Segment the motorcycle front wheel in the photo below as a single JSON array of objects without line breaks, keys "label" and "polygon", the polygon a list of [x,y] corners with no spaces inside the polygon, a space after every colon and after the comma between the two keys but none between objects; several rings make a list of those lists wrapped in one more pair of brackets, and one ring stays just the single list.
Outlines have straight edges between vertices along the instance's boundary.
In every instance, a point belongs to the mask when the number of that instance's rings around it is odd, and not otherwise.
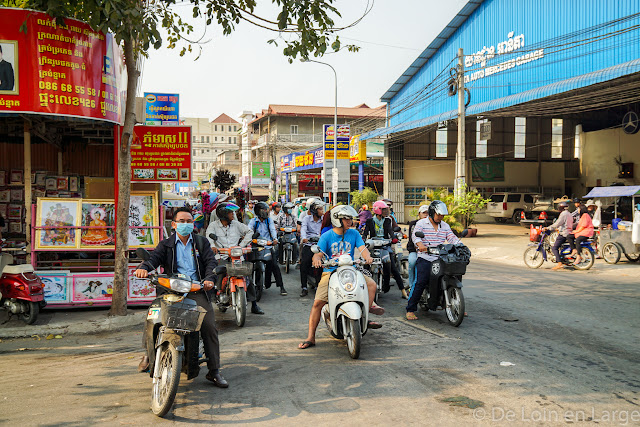
[{"label": "motorcycle front wheel", "polygon": [[244,288],[238,287],[234,295],[235,301],[235,308],[234,306],[236,325],[239,327],[243,327],[246,319],[246,309],[247,307],[246,292]]},{"label": "motorcycle front wheel", "polygon": [[22,319],[26,324],[30,325],[34,323],[37,319],[39,312],[40,306],[40,302],[27,302],[29,303],[24,303],[28,310],[27,312],[21,314]]},{"label": "motorcycle front wheel", "polygon": [[182,352],[179,352],[171,343],[165,343],[156,350],[161,353],[159,363],[155,364],[152,389],[152,401],[151,408],[153,413],[161,418],[168,413],[173,404],[178,388],[182,363]]},{"label": "motorcycle front wheel", "polygon": [[350,357],[353,359],[358,359],[360,351],[362,334],[359,320],[350,319],[346,319],[344,323],[347,329],[344,333]]},{"label": "motorcycle front wheel", "polygon": [[543,264],[544,260],[542,253],[538,251],[536,247],[532,246],[526,249],[524,253],[524,261],[528,268],[539,268]]},{"label": "motorcycle front wheel", "polygon": [[445,312],[449,323],[456,327],[460,325],[464,318],[465,312],[465,304],[463,295],[461,289],[454,286],[450,286],[446,291],[450,304],[450,306],[445,307]]},{"label": "motorcycle front wheel", "polygon": [[590,250],[586,248],[582,248],[581,254],[581,263],[572,265],[578,270],[587,270],[591,268],[595,262],[595,258],[594,254]]}]

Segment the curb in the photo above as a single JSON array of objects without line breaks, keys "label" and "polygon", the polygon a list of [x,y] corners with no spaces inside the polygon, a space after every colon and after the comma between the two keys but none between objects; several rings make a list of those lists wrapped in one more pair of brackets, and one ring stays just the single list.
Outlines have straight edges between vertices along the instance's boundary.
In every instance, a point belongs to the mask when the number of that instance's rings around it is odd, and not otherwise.
[{"label": "curb", "polygon": [[20,327],[0,328],[0,338],[15,338],[30,337],[33,335],[46,336],[50,334],[70,335],[79,334],[89,334],[108,331],[115,331],[129,327],[136,326],[142,327],[147,313],[145,311],[140,313],[133,313],[126,316],[105,317],[99,320],[94,320],[70,322],[62,322],[45,325],[39,325],[31,326],[27,325]]}]

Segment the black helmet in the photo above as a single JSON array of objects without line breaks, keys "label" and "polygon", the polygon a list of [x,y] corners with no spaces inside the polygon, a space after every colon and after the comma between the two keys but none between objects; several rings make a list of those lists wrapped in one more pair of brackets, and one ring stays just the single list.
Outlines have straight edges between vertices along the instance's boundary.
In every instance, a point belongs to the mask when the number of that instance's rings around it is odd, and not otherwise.
[{"label": "black helmet", "polygon": [[428,213],[429,217],[435,221],[435,217],[434,219],[435,214],[442,215],[448,215],[448,211],[447,207],[445,203],[439,200],[435,200],[430,203],[428,210]]},{"label": "black helmet", "polygon": [[264,202],[259,202],[255,205],[254,210],[255,213],[260,219],[265,220],[268,218],[269,214],[269,206]]},{"label": "black helmet", "polygon": [[573,203],[581,203],[581,200],[578,198],[574,198],[573,201]]},{"label": "black helmet", "polygon": [[228,214],[231,212],[237,211],[240,207],[235,204],[230,202],[222,202],[224,203],[219,203],[217,207],[216,208],[216,214],[219,220],[225,219],[223,220],[227,221],[228,219]]},{"label": "black helmet", "polygon": [[568,208],[568,203],[565,201],[558,203],[558,209],[561,211]]}]

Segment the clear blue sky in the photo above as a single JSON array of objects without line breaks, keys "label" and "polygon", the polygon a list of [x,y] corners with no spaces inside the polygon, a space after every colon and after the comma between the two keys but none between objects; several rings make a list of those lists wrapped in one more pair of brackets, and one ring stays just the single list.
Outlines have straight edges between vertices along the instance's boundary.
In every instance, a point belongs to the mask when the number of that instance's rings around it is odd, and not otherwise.
[{"label": "clear blue sky", "polygon": [[[153,92],[180,93],[180,116],[214,118],[223,112],[235,118],[241,110],[259,111],[270,104],[321,105],[330,106],[334,105],[333,74],[329,67],[312,63],[289,62],[282,54],[282,48],[267,44],[268,40],[278,35],[242,22],[231,36],[222,36],[220,28],[213,25],[207,28],[204,40],[211,40],[202,46],[202,56],[194,62],[195,54],[179,57],[179,49],[168,49],[163,46],[159,51],[151,51],[143,70],[142,91]],[[354,106],[364,102],[373,107],[381,104],[380,97],[465,4],[467,0],[376,0],[372,10],[357,26],[347,29],[340,34],[343,43],[358,44],[362,49],[356,53],[343,51],[316,59],[332,64],[338,73],[338,105],[343,106]],[[367,0],[338,0],[334,3],[344,16],[337,21],[338,25],[352,22],[364,13]],[[257,12],[274,18],[277,14],[268,0],[258,0],[261,5]],[[175,7],[185,18],[191,15],[191,6],[179,5]],[[196,34],[202,35],[201,24]]]}]

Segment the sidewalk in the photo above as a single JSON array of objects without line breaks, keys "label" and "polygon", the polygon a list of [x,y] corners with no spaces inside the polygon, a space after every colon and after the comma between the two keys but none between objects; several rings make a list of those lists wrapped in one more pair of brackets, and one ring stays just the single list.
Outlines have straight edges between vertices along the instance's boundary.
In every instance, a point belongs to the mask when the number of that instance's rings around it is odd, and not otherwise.
[{"label": "sidewalk", "polygon": [[118,330],[128,327],[142,326],[147,312],[147,308],[137,308],[129,309],[127,316],[108,317],[108,308],[65,309],[45,308],[40,313],[34,325],[27,325],[15,315],[8,321],[9,316],[6,310],[0,310],[0,338],[30,337],[36,335],[43,339],[50,335],[88,334],[93,333]]}]

